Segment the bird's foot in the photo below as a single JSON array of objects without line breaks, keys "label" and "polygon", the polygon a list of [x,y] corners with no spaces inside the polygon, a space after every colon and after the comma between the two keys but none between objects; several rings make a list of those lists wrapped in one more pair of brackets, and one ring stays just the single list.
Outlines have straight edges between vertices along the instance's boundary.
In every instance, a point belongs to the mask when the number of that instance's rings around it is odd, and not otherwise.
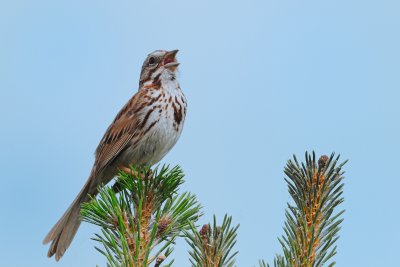
[{"label": "bird's foot", "polygon": [[132,176],[136,177],[140,177],[142,179],[147,179],[151,177],[152,177],[153,173],[154,172],[150,169],[145,173],[138,171],[129,167],[124,166],[120,166],[119,169],[119,170],[131,175]]}]

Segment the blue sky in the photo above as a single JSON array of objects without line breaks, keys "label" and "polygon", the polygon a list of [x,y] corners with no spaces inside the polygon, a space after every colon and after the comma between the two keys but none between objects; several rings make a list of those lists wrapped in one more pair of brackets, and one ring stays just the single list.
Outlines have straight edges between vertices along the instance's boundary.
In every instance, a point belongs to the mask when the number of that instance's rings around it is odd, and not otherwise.
[{"label": "blue sky", "polygon": [[[0,2],[0,116],[1,120],[0,157],[1,180],[0,195],[2,214],[0,221],[0,236],[1,266],[13,267],[76,266],[105,266],[105,259],[94,250],[91,238],[97,229],[84,223],[69,250],[59,264],[46,258],[47,247],[41,244],[43,237],[71,202],[85,181],[92,165],[94,151],[105,130],[122,105],[136,92],[141,64],[148,53],[157,49],[179,49],[181,86],[189,101],[187,120],[180,141],[162,162],[181,165],[187,175],[183,189],[195,193],[204,207],[203,224],[211,219],[214,212],[221,219],[225,213],[232,215],[235,222],[241,224],[236,248],[240,251],[237,261],[238,266],[254,266],[261,257],[271,262],[275,253],[282,251],[276,238],[283,233],[284,209],[289,198],[283,176],[283,167],[292,154],[302,157],[306,150],[315,150],[317,154],[337,152],[350,161],[346,167],[345,194],[345,219],[338,243],[337,266],[396,266],[399,248],[399,189],[398,154],[400,150],[400,92],[400,30],[399,2],[386,0],[322,1],[267,0],[261,1],[89,1],[27,1],[18,0]],[[182,240],[177,246],[173,255],[178,266],[188,266],[187,246]]]}]

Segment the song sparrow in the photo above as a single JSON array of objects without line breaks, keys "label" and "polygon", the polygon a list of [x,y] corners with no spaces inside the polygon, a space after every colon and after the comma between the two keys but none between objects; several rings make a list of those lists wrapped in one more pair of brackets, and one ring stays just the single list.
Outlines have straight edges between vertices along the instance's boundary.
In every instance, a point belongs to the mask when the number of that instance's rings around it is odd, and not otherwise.
[{"label": "song sparrow", "polygon": [[99,185],[108,183],[117,173],[121,169],[125,170],[130,164],[141,165],[145,164],[152,165],[161,160],[177,141],[181,133],[185,119],[187,103],[176,77],[176,70],[179,64],[176,60],[178,50],[168,51],[157,50],[148,55],[142,66],[138,91],[121,110],[107,130],[96,150],[94,164],[88,179],[78,195],[58,222],[52,228],[43,241],[44,244],[51,243],[48,253],[48,258],[54,255],[57,261],[62,257],[76,233],[80,224],[79,216],[81,203],[89,201],[89,195],[93,196],[97,194]]}]

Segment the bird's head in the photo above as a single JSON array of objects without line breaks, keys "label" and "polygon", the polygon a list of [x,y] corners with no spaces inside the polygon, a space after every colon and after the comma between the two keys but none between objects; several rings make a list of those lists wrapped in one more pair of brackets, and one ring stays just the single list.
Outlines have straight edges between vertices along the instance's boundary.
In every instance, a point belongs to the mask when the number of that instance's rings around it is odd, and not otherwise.
[{"label": "bird's head", "polygon": [[148,55],[143,64],[141,72],[140,81],[140,87],[145,83],[154,83],[158,82],[161,78],[166,79],[175,79],[175,73],[177,68],[179,64],[176,59],[176,55],[179,50],[166,51],[164,50],[156,50]]}]

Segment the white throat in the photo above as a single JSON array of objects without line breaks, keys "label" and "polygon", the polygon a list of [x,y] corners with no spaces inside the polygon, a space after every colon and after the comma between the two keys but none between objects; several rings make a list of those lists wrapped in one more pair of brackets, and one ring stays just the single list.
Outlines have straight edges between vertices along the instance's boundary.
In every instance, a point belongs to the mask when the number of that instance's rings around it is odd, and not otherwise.
[{"label": "white throat", "polygon": [[176,73],[168,70],[167,70],[163,72],[160,78],[161,84],[165,93],[175,94],[177,90],[181,90],[180,89],[179,83],[176,77]]}]

